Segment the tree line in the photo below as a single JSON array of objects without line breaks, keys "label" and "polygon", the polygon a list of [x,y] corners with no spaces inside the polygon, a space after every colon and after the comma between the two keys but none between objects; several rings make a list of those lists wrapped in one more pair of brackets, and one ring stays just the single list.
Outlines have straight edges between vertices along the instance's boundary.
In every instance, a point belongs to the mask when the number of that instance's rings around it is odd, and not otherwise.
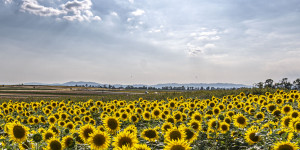
[{"label": "tree line", "polygon": [[264,82],[260,82],[255,84],[255,87],[260,88],[274,88],[289,89],[289,90],[291,89],[300,90],[300,78],[298,78],[292,82],[288,81],[288,78],[284,78],[282,79],[278,82],[274,82],[274,80],[272,79],[266,79],[266,81]]}]

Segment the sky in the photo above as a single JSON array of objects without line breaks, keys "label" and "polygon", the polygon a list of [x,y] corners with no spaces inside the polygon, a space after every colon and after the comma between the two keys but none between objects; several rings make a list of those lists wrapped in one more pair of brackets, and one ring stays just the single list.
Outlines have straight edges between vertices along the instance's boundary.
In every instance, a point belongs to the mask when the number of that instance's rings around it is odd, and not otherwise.
[{"label": "sky", "polygon": [[286,77],[291,81],[300,78],[300,1],[296,0],[225,0],[171,0],[35,0],[0,0],[0,84],[17,84],[29,82],[54,83],[62,83],[70,81],[90,81],[107,84],[146,84],[169,83],[237,83],[251,85],[270,78],[277,82]]}]

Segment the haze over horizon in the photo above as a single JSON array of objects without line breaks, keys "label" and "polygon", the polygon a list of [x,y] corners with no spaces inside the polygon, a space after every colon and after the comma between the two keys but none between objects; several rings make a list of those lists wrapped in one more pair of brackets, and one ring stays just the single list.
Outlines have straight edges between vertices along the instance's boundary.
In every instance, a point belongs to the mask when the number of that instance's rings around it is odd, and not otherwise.
[{"label": "haze over horizon", "polygon": [[145,0],[29,0],[0,0],[0,84],[15,84],[31,82],[52,83],[62,83],[70,81],[88,81],[100,83],[119,84],[146,84],[151,85],[161,83],[231,83],[252,85],[270,78],[277,82],[286,76],[291,82],[300,76],[300,1],[296,0],[287,1],[283,0],[255,0],[251,1],[233,0],[226,1],[218,0],[205,1],[191,0],[187,1]]}]

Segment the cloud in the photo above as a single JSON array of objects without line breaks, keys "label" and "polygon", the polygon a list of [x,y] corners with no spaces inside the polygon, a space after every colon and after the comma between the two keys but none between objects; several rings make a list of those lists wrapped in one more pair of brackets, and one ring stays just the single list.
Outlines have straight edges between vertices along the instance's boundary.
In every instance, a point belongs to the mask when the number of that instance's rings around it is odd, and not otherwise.
[{"label": "cloud", "polygon": [[138,9],[130,13],[135,16],[140,16],[144,14],[145,12],[145,11],[141,9]]},{"label": "cloud", "polygon": [[134,0],[128,0],[130,3],[134,3]]},{"label": "cloud", "polygon": [[42,16],[54,16],[58,18],[56,19],[64,19],[70,21],[90,21],[95,20],[99,21],[102,19],[98,16],[94,15],[92,11],[91,10],[92,4],[91,0],[86,0],[80,1],[76,0],[72,1],[68,1],[65,3],[56,8],[44,6],[39,3],[38,0],[23,0],[21,6],[20,6],[21,11],[26,12],[28,12],[35,15]]},{"label": "cloud", "polygon": [[4,0],[4,3],[7,4],[11,4],[13,0]]}]

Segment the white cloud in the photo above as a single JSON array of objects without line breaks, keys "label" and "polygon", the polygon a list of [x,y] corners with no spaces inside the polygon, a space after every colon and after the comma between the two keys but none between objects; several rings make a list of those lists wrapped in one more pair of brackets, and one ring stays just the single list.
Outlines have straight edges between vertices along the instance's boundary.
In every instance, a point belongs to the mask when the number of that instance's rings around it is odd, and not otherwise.
[{"label": "white cloud", "polygon": [[4,3],[7,4],[11,4],[13,0],[4,0]]},{"label": "white cloud", "polygon": [[138,9],[130,13],[135,16],[140,16],[144,14],[145,12],[145,11],[141,9]]},{"label": "white cloud", "polygon": [[38,1],[39,0],[23,0],[21,6],[21,11],[30,13],[35,15],[42,16],[55,16],[57,20],[64,19],[70,21],[89,21],[94,20],[99,21],[102,19],[98,16],[95,16],[91,10],[92,3],[91,0],[86,0],[80,1],[76,0],[72,1],[69,1],[64,4],[62,4],[57,8],[49,7],[41,5]]},{"label": "white cloud", "polygon": [[134,0],[128,0],[130,3],[134,3]]},{"label": "white cloud", "polygon": [[109,13],[113,16],[114,16],[118,17],[118,13],[114,12]]}]

